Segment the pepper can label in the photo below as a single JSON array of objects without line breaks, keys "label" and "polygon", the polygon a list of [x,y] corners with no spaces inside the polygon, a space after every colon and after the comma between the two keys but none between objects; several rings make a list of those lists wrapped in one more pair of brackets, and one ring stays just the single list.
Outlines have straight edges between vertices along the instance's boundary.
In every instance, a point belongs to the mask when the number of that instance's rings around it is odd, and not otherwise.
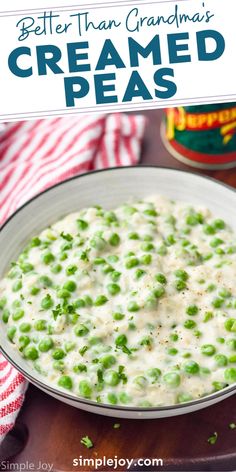
[{"label": "pepper can label", "polygon": [[171,154],[178,159],[188,165],[205,169],[210,169],[231,168],[236,166],[236,103],[229,103],[225,104],[219,104],[172,108],[165,109],[165,119],[162,124],[161,134],[165,145]]}]

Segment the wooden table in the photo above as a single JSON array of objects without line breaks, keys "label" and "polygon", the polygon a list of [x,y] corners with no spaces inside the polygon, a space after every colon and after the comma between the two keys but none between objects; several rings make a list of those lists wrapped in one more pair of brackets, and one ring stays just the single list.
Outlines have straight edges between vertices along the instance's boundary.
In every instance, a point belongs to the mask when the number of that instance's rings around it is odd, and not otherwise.
[{"label": "wooden table", "polygon": [[[9,438],[2,451],[2,457],[13,453],[20,440],[26,443],[22,451],[10,461],[15,464],[35,463],[36,468],[40,462],[53,464],[53,471],[93,471],[94,467],[73,467],[72,460],[81,456],[91,458],[101,458],[105,455],[109,458],[116,456],[120,458],[163,458],[165,466],[145,469],[137,468],[133,470],[194,470],[203,471],[210,470],[221,471],[236,470],[236,430],[230,430],[228,426],[233,420],[236,424],[236,404],[234,396],[220,403],[205,410],[174,418],[154,420],[116,420],[92,414],[77,410],[51,398],[34,387],[30,386],[27,393],[25,402],[17,423],[17,428]],[[141,164],[150,164],[191,170],[171,157],[162,144],[159,131],[162,112],[157,110],[145,113],[149,119],[143,148]],[[236,169],[227,171],[205,172],[205,173],[236,187]],[[86,435],[91,436],[95,447],[89,450],[80,444],[81,437]],[[207,439],[216,430],[219,436],[216,445],[209,445]],[[119,421],[120,429],[114,429],[113,425]],[[108,467],[98,470],[114,470]],[[116,470],[125,470],[121,467]]]}]

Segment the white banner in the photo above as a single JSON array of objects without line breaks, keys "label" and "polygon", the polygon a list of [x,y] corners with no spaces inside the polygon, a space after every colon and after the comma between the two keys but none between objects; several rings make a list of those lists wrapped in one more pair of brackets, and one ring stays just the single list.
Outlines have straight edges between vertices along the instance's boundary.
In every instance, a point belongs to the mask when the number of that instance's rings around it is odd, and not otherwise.
[{"label": "white banner", "polygon": [[22,1],[20,11],[18,2],[12,0],[5,8],[4,1],[0,7],[0,121],[7,121],[49,116],[81,113],[118,111],[231,101],[236,100],[236,83],[235,79],[236,47],[235,32],[236,2],[232,0],[132,1],[102,2],[82,2],[77,5],[59,6],[59,1],[45,0],[34,3],[34,8],[22,10],[33,2]]}]

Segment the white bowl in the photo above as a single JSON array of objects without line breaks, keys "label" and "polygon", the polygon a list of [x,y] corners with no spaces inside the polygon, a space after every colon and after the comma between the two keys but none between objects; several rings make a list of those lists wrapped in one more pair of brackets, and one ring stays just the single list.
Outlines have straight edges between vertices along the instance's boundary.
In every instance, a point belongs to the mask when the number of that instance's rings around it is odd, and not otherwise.
[{"label": "white bowl", "polygon": [[[202,204],[210,209],[217,217],[222,218],[232,226],[236,233],[236,219],[234,213],[236,206],[236,192],[228,186],[218,183],[212,179],[187,172],[163,168],[141,167],[118,168],[94,172],[73,178],[55,186],[37,196],[23,206],[5,223],[0,232],[0,279],[5,275],[11,261],[16,259],[22,249],[30,238],[52,223],[67,214],[88,206],[99,204],[109,209],[115,207],[131,198],[138,199],[154,193],[162,194],[172,199],[176,199],[195,204]],[[0,340],[1,350],[5,357],[30,381],[44,391],[62,401],[81,409],[109,416],[125,418],[155,418],[179,415],[207,407],[224,399],[236,392],[236,383],[220,391],[194,401],[178,405],[155,408],[140,408],[104,405],[76,397],[47,384],[44,378],[30,367],[6,338],[6,327],[0,320]]]}]

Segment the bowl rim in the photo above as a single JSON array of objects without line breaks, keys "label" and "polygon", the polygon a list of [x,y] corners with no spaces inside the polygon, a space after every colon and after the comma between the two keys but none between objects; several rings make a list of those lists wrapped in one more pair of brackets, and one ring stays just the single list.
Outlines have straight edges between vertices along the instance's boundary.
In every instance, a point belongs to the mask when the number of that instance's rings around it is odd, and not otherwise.
[{"label": "bowl rim", "polygon": [[[94,407],[98,409],[108,409],[114,411],[140,413],[159,413],[184,410],[213,401],[226,395],[228,396],[236,392],[236,383],[221,390],[197,399],[174,405],[170,405],[155,407],[139,407],[116,405],[112,405],[104,403],[100,403],[74,395],[53,387],[44,382],[39,380],[19,366],[4,349],[0,344],[0,353],[8,360],[10,364],[28,380],[33,384],[50,394],[54,396],[63,398],[79,404],[83,404],[89,407]],[[209,180],[220,187],[224,187],[234,193],[236,193],[236,189],[225,183],[226,182],[219,181],[213,177],[189,170],[177,169],[165,166],[147,165],[133,165],[131,166],[111,167],[103,169],[94,170],[70,177],[62,181],[55,184],[35,195],[14,211],[0,227],[0,235],[3,230],[15,216],[32,203],[43,195],[58,187],[65,185],[74,180],[80,179],[94,174],[107,173],[110,171],[130,171],[142,168],[166,170],[172,172],[187,174],[198,177],[205,180]]]}]

